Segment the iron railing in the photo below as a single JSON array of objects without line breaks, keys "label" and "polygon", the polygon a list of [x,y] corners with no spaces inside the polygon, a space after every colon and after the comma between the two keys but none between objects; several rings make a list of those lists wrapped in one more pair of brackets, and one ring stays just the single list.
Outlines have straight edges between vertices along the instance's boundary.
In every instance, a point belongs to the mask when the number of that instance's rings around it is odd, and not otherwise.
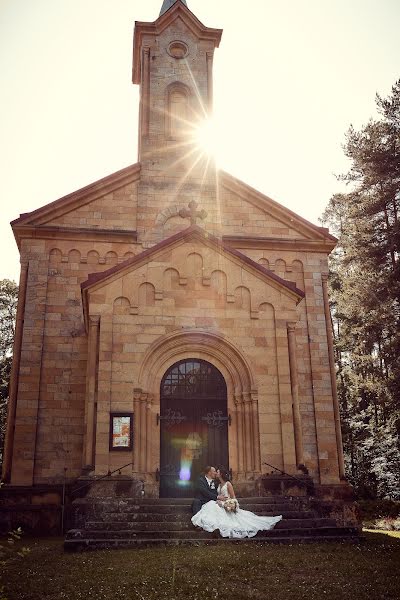
[{"label": "iron railing", "polygon": [[107,474],[97,478],[91,480],[85,484],[71,491],[71,494],[74,494],[79,491],[85,488],[90,486],[94,483],[96,483],[112,475],[117,472],[121,475],[121,470],[129,466],[133,465],[133,461],[129,463],[124,465],[112,471],[109,470]]},{"label": "iron railing", "polygon": [[[264,465],[268,466],[286,476],[296,480],[297,481],[304,485],[305,482],[299,478],[293,475],[289,474],[282,470],[266,462],[263,462]],[[307,476],[308,474],[308,472],[306,468],[304,466],[304,471]]]}]

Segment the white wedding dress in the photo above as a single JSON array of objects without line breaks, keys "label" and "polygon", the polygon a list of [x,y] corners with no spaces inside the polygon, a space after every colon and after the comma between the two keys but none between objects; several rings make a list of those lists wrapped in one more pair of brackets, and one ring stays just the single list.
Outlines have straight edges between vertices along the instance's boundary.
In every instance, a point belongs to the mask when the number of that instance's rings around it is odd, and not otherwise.
[{"label": "white wedding dress", "polygon": [[[211,532],[219,530],[222,537],[237,538],[254,537],[260,530],[271,530],[282,518],[282,516],[267,517],[255,515],[254,513],[238,508],[237,513],[228,512],[215,501],[211,500],[202,506],[201,510],[192,517],[192,523],[196,526],[200,527],[206,531]],[[218,494],[228,497],[227,484],[218,487]]]}]

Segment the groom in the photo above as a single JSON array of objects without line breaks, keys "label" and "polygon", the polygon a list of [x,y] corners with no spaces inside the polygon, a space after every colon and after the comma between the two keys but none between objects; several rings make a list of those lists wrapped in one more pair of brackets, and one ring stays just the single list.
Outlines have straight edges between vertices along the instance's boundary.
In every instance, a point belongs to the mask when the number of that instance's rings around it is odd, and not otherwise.
[{"label": "groom", "polygon": [[215,467],[211,466],[206,466],[203,472],[204,474],[197,480],[195,488],[195,497],[192,504],[192,511],[193,515],[200,511],[201,507],[206,503],[212,500],[216,501],[217,499],[224,500],[225,496],[218,496],[216,480],[217,474]]}]

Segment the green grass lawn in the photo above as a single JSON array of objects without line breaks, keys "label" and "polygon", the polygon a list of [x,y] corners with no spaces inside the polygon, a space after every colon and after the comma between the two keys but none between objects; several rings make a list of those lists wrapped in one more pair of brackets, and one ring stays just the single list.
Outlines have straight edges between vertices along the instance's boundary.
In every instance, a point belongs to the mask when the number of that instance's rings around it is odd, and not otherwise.
[{"label": "green grass lawn", "polygon": [[142,600],[175,599],[200,600],[210,599],[225,600],[258,599],[267,600],[343,600],[388,600],[400,598],[400,539],[377,533],[365,533],[365,539],[358,545],[343,543],[284,545],[270,545],[253,542],[243,545],[187,546],[151,549],[89,552],[77,554],[64,553],[61,539],[31,541],[24,539],[24,545],[31,548],[30,554],[23,558],[15,557],[5,565],[2,576],[6,599],[11,600],[75,600],[79,599]]}]

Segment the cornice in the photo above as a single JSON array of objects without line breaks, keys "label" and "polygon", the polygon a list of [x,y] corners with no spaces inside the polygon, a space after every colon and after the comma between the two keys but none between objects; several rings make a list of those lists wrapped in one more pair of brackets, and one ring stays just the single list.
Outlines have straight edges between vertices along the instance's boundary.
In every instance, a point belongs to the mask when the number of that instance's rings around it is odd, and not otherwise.
[{"label": "cornice", "polygon": [[317,253],[330,254],[336,245],[336,242],[327,239],[323,240],[313,240],[297,238],[284,238],[262,237],[231,235],[223,235],[223,241],[231,247],[239,249],[249,249],[272,250],[278,249],[299,252],[312,252]]},{"label": "cornice", "polygon": [[83,239],[87,241],[109,241],[125,243],[137,243],[137,232],[132,230],[95,229],[72,227],[50,226],[18,225],[17,223],[13,228],[16,241],[19,249],[20,248],[22,239],[57,239],[74,241]]}]

